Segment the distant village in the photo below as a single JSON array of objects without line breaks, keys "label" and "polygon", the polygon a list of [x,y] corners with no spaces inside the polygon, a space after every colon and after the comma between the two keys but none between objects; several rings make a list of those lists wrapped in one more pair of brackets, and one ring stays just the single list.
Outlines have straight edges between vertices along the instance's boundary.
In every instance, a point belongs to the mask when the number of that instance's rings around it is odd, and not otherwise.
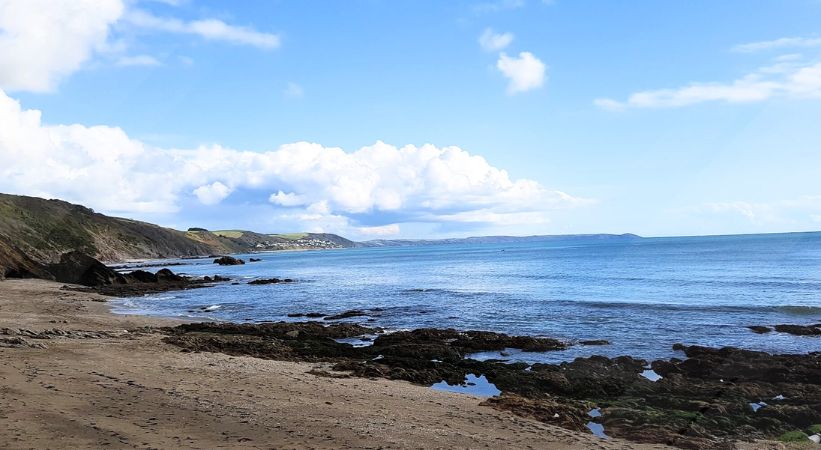
[{"label": "distant village", "polygon": [[312,238],[307,239],[300,239],[283,242],[278,242],[264,241],[255,245],[256,250],[281,250],[304,249],[330,249],[343,248],[342,245],[326,240]]}]

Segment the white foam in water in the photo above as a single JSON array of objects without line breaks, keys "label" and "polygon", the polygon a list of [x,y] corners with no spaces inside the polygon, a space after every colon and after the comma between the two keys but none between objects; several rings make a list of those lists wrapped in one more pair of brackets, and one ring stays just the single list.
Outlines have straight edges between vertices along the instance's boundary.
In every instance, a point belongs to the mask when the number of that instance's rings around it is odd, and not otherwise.
[{"label": "white foam in water", "polygon": [[[355,347],[365,347],[372,346],[374,342],[373,341],[377,335],[365,335],[361,336],[346,338],[338,338],[333,340],[339,343],[349,344]],[[364,340],[361,338],[365,336],[371,337],[369,340]]]},{"label": "white foam in water", "polygon": [[484,375],[478,377],[473,374],[468,374],[462,384],[456,385],[451,385],[444,381],[432,385],[431,387],[437,390],[467,394],[485,397],[495,397],[502,393],[494,384],[490,383]]},{"label": "white foam in water", "polygon": [[203,311],[214,311],[221,308],[221,306],[219,305],[213,305],[206,307],[202,308]]}]

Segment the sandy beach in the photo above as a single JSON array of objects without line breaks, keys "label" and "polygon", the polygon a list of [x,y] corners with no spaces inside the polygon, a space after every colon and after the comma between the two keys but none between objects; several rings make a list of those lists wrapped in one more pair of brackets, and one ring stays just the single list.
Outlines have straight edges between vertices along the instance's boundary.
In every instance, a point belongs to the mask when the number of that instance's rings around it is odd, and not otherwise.
[{"label": "sandy beach", "polygon": [[317,364],[282,362],[212,353],[184,353],[162,341],[160,333],[133,331],[142,327],[178,324],[172,320],[110,314],[104,298],[94,294],[61,290],[62,284],[36,280],[9,280],[0,283],[0,343],[0,448],[497,448],[569,449],[574,448],[626,449],[666,448],[658,445],[641,445],[569,431],[483,406],[479,397],[436,391],[404,382],[355,378],[337,379],[308,374]]}]

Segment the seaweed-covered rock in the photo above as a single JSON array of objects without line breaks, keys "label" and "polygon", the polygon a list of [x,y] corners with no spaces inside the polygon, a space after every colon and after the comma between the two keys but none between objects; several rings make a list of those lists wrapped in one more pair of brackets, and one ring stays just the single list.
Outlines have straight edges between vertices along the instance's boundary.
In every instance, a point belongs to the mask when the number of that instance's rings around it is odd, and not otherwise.
[{"label": "seaweed-covered rock", "polygon": [[[804,430],[805,435],[815,434],[821,421],[821,352],[804,355],[775,355],[738,349],[676,345],[688,358],[653,361],[650,365],[663,378],[652,382],[641,375],[648,365],[647,361],[624,356],[615,358],[594,356],[557,364],[506,363],[498,360],[478,361],[465,357],[475,352],[510,348],[560,350],[567,345],[554,339],[448,329],[422,329],[383,334],[378,330],[347,322],[325,326],[319,322],[250,324],[188,323],[169,330],[167,341],[189,351],[212,351],[277,359],[332,362],[334,370],[354,376],[405,380],[416,384],[429,385],[444,380],[451,384],[462,383],[467,374],[483,375],[502,392],[501,397],[487,400],[484,404],[575,430],[583,430],[589,408],[596,406],[602,415],[594,420],[603,425],[608,435],[638,442],[668,444],[684,448],[713,449],[732,448],[733,440],[772,439],[794,430]],[[371,346],[355,347],[336,339],[378,334]]]}]

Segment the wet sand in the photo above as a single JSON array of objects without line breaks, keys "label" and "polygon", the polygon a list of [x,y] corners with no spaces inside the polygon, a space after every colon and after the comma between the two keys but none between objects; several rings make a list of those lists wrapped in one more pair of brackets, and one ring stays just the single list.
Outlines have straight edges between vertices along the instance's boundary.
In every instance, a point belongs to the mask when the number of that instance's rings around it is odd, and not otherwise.
[{"label": "wet sand", "polygon": [[[212,353],[185,353],[161,340],[163,335],[152,332],[123,332],[147,326],[176,325],[176,321],[144,317],[112,315],[100,295],[62,290],[59,283],[34,280],[9,280],[0,282],[0,330],[0,348],[0,448],[415,448],[662,449],[661,445],[641,445],[574,432],[479,405],[482,398],[438,391],[400,381],[321,377],[307,373],[321,364],[282,362]],[[52,339],[37,339],[19,334],[18,328],[38,332],[49,329]]]}]

